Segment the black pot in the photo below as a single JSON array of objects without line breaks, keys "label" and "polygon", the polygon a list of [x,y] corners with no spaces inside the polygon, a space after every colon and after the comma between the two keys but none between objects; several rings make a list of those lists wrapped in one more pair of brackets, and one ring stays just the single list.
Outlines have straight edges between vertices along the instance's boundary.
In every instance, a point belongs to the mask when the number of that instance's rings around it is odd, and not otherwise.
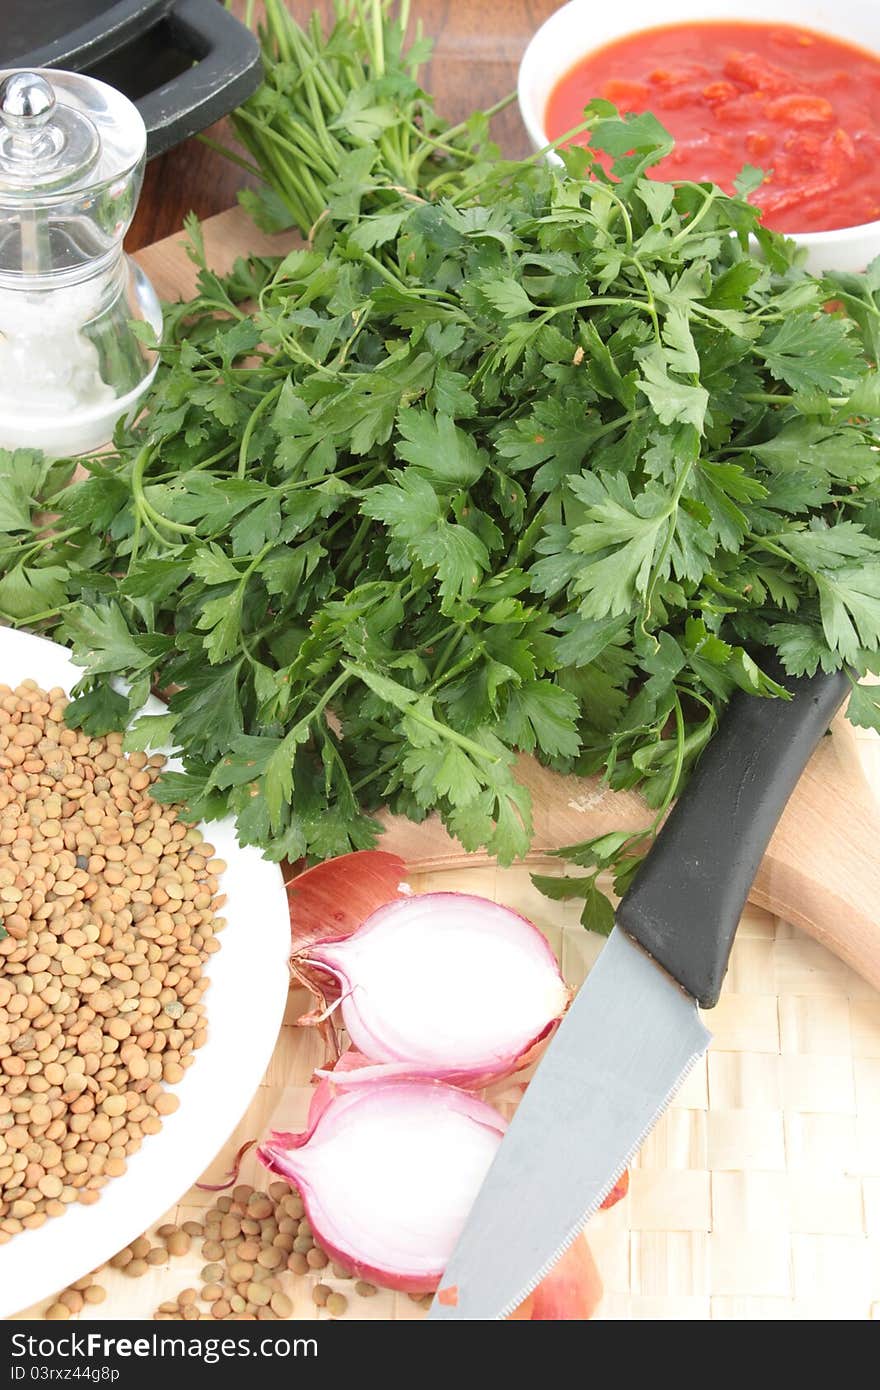
[{"label": "black pot", "polygon": [[258,43],[253,35],[216,0],[29,0],[0,7],[0,67],[57,67],[86,73],[111,84],[130,98],[141,112],[147,129],[147,154],[151,158],[211,124],[245,100],[256,89],[262,74]]}]

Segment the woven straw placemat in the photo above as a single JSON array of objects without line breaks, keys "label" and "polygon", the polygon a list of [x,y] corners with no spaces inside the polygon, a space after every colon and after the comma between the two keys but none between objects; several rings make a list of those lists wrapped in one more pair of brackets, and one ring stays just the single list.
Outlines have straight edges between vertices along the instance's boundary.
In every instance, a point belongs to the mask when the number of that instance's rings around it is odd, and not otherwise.
[{"label": "woven straw placemat", "polygon": [[[707,1019],[715,1037],[708,1054],[691,1074],[632,1164],[630,1194],[622,1203],[592,1220],[587,1233],[607,1290],[598,1317],[616,1319],[880,1319],[880,995],[821,946],[751,906],[742,919],[721,1001]],[[302,991],[293,991],[273,1061],[247,1114],[204,1180],[221,1182],[239,1145],[274,1126],[302,1128],[308,1106],[312,1071],[324,1058],[315,1031],[294,1026],[307,1001]],[[522,912],[542,927],[559,953],[568,983],[578,986],[603,943],[580,928],[574,903],[551,903],[533,888],[527,867],[503,870],[482,866],[412,875],[415,891],[456,888],[494,898]],[[133,1281],[108,1268],[99,1277],[109,1294],[105,1303],[80,1315],[114,1318],[150,1317],[161,1302],[197,1282],[203,1261],[195,1251]],[[352,1318],[394,1319],[423,1317],[423,1310],[405,1296],[386,1292],[367,1300],[323,1271],[308,1278],[286,1277],[296,1319],[328,1316],[311,1301],[311,1286],[320,1279],[348,1294]],[[194,1188],[162,1221],[185,1221],[214,1199]],[[880,744],[865,742],[864,753],[875,787],[880,783]],[[241,1181],[260,1186],[266,1177],[250,1154],[242,1164]],[[20,1316],[40,1316],[48,1301]]]},{"label": "woven straw placemat", "polygon": [[[724,992],[709,1021],[715,1036],[708,1055],[691,1074],[632,1165],[630,1194],[621,1204],[591,1221],[588,1235],[607,1290],[598,1316],[619,1319],[880,1318],[880,996],[822,948],[768,915],[750,907],[740,927]],[[297,1128],[306,1118],[312,1070],[322,1057],[316,1032],[294,1026],[306,996],[292,992],[286,1021],[270,1068],[245,1119],[205,1179],[220,1182],[238,1145],[274,1125]],[[457,887],[497,898],[537,920],[560,952],[567,980],[580,983],[602,944],[578,926],[573,904],[551,904],[532,888],[527,869],[479,869],[413,876],[416,890]],[[99,1279],[109,1292],[106,1303],[83,1314],[113,1318],[150,1317],[160,1303],[197,1281],[203,1260],[195,1253],[133,1281],[108,1268]],[[352,1285],[322,1273],[309,1279],[288,1277],[295,1318],[326,1317],[310,1301],[311,1284],[320,1279],[350,1295],[350,1317],[390,1319],[424,1316],[406,1296],[384,1293],[368,1300],[351,1296]],[[163,1220],[184,1221],[213,1199],[195,1188]],[[240,1179],[259,1186],[265,1177],[248,1154]]]}]

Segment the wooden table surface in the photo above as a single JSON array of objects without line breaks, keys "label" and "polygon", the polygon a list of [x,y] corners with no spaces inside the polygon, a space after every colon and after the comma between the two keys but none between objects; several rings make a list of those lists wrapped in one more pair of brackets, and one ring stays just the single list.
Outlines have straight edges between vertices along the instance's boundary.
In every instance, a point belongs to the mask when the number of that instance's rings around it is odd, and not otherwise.
[{"label": "wooden table surface", "polygon": [[[558,8],[562,0],[413,0],[411,25],[421,18],[426,32],[435,40],[434,56],[423,78],[426,88],[435,94],[439,111],[451,121],[459,121],[477,107],[489,106],[514,88],[519,60],[532,34],[549,14]],[[192,209],[202,219],[234,205],[238,189],[247,181],[242,171],[195,138],[150,162],[138,211],[126,244],[130,252],[179,231],[184,215]],[[529,147],[516,106],[511,106],[493,122],[493,133],[507,155],[527,154]],[[301,22],[316,8],[327,14],[332,7],[327,0],[286,0],[290,9]],[[221,122],[206,133],[225,143],[231,141],[227,122]],[[232,9],[240,16],[244,14],[245,0],[233,0]],[[263,8],[257,0],[257,14]]]}]

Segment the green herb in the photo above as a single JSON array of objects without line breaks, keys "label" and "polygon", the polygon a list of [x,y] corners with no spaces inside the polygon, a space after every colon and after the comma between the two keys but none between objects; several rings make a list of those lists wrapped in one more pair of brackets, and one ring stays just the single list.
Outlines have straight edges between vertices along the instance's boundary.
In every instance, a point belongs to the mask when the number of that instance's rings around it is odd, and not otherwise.
[{"label": "green herb", "polygon": [[[206,818],[233,812],[241,838],[277,857],[326,856],[375,843],[378,806],[419,819],[435,810],[469,849],[485,845],[505,863],[530,846],[530,798],[515,776],[519,749],[563,772],[602,773],[613,788],[639,787],[659,817],[681,788],[734,689],[769,699],[785,693],[754,653],[775,648],[785,671],[877,670],[880,645],[880,396],[873,361],[880,341],[880,270],[822,281],[807,276],[791,243],[759,227],[755,209],[709,185],[667,185],[645,177],[670,140],[652,116],[621,119],[603,102],[590,109],[591,143],[615,156],[610,178],[580,149],[565,153],[566,170],[492,160],[479,117],[469,124],[467,158],[450,133],[423,151],[416,132],[438,127],[413,78],[392,6],[351,2],[326,44],[314,25],[282,56],[278,5],[269,5],[268,86],[245,110],[272,112],[254,149],[270,185],[312,241],[279,261],[247,260],[223,280],[207,268],[196,223],[189,226],[201,293],[167,312],[160,373],[146,415],[76,483],[31,456],[0,454],[0,609],[69,643],[86,674],[69,716],[94,731],[122,725],[152,685],[171,692],[167,714],[137,720],[128,746],[174,744],[185,770],[164,776],[161,794]],[[604,929],[609,913],[595,876],[610,867],[624,888],[645,844],[624,833],[603,836],[566,852],[586,873],[549,891],[586,896],[586,923]],[[330,109],[368,86],[372,127],[346,119],[332,136],[353,146],[322,180],[320,162],[269,157],[270,131],[293,123],[322,143]],[[857,685],[850,710],[859,723],[880,728],[880,699]],[[317,202],[297,204],[304,168],[316,182]],[[401,120],[419,110],[396,166]],[[381,92],[372,89],[379,33],[384,61]],[[312,107],[307,76],[317,85],[322,124]],[[333,75],[343,99],[320,94]],[[57,512],[54,539],[39,518]],[[824,311],[833,296],[848,313]]]},{"label": "green herb", "polygon": [[[486,140],[489,117],[514,101],[514,94],[453,128],[435,113],[432,99],[419,87],[418,73],[431,54],[419,21],[413,41],[406,47],[411,0],[334,0],[334,27],[325,39],[317,12],[301,28],[280,0],[265,0],[261,34],[265,80],[254,96],[231,117],[235,132],[254,163],[225,148],[222,152],[267,181],[261,189],[243,191],[239,198],[262,228],[273,232],[296,224],[305,235],[329,211],[345,217],[375,203],[381,208],[388,185],[397,185],[400,191],[434,196],[445,188],[458,189],[460,172],[478,176],[491,170]],[[392,211],[363,229],[354,241],[364,253],[379,253],[399,230],[400,213]]]}]

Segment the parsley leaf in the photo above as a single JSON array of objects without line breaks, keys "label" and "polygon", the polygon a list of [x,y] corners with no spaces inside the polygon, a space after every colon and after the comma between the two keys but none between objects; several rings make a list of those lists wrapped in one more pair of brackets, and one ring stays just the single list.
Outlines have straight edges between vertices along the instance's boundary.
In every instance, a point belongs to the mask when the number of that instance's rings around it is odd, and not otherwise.
[{"label": "parsley leaf", "polygon": [[850,322],[824,313],[813,315],[793,315],[786,318],[778,328],[768,331],[757,348],[773,377],[785,383],[794,390],[842,391],[852,386],[863,372],[860,343],[852,331]]}]

